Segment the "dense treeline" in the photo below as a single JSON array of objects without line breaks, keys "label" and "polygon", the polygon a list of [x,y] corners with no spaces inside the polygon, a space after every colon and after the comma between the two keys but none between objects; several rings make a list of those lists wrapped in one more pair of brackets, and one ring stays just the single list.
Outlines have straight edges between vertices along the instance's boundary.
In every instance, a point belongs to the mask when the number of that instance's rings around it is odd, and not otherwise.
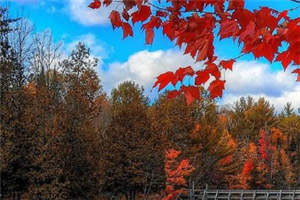
[{"label": "dense treeline", "polygon": [[287,104],[281,113],[276,114],[273,106],[265,99],[261,98],[257,101],[250,97],[242,98],[231,108],[221,108],[211,99],[206,91],[200,88],[202,99],[187,106],[183,96],[168,100],[163,94],[152,106],[143,92],[143,88],[131,81],[123,82],[107,96],[103,91],[100,80],[95,70],[98,60],[90,56],[89,48],[80,42],[68,57],[59,59],[59,45],[52,42],[51,34],[47,32],[31,36],[29,25],[22,19],[17,20],[9,19],[7,9],[0,8],[0,107],[1,199],[61,200],[74,199],[162,199],[167,182],[166,163],[165,152],[171,148],[181,151],[178,159],[188,159],[193,169],[186,178],[187,185],[194,182],[197,187],[203,187],[207,184],[214,188],[273,189],[292,189],[300,187],[300,116],[296,114],[291,104]]}]

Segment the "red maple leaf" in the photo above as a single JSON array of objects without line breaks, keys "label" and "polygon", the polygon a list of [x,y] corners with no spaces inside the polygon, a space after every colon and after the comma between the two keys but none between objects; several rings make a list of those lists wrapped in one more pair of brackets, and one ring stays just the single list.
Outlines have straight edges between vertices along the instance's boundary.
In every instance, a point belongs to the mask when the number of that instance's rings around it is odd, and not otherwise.
[{"label": "red maple leaf", "polygon": [[273,10],[269,8],[265,7],[261,7],[260,10],[255,11],[256,23],[256,25],[258,29],[267,27],[271,29],[269,30],[272,31],[276,28],[278,24],[278,20],[276,16],[275,18],[271,13]]},{"label": "red maple leaf", "polygon": [[[242,30],[244,31],[251,21],[253,22],[255,19],[255,15],[250,11],[246,9],[237,9],[233,12],[232,17],[234,19],[236,19],[241,27]],[[236,0],[238,1],[240,0]]]},{"label": "red maple leaf", "polygon": [[286,52],[283,52],[277,55],[276,60],[276,61],[280,61],[281,62],[283,67],[284,67],[284,70],[286,70],[286,69],[290,63],[291,63],[292,59],[291,55],[289,51],[284,51]]},{"label": "red maple leaf", "polygon": [[175,77],[175,74],[172,72],[167,72],[165,73],[164,73],[158,76],[157,79],[157,80],[154,85],[153,88],[157,86],[158,85],[159,85],[159,89],[158,89],[159,91],[169,84]]},{"label": "red maple leaf", "polygon": [[299,69],[295,69],[295,70],[291,72],[293,73],[297,73],[298,74],[297,79],[297,81],[300,81],[300,68],[297,68]]},{"label": "red maple leaf", "polygon": [[207,70],[201,70],[196,72],[197,76],[195,79],[195,84],[198,85],[202,84],[203,83],[208,82],[206,81],[210,78],[209,73]]},{"label": "red maple leaf", "polygon": [[255,34],[255,23],[252,21],[250,21],[247,25],[245,30],[241,33],[239,38],[239,42],[244,41],[249,38],[252,39]]},{"label": "red maple leaf", "polygon": [[133,36],[133,32],[131,27],[129,23],[124,22],[122,23],[123,33],[123,38],[125,38],[130,35],[131,36]]},{"label": "red maple leaf", "polygon": [[[252,46],[252,52],[255,58],[264,57],[271,62],[272,62],[274,58],[274,54],[276,53],[278,48],[277,47],[273,48],[275,46],[272,46],[272,45],[265,42],[263,42],[259,44],[254,48]],[[247,52],[247,50],[244,51]]]},{"label": "red maple leaf", "polygon": [[145,30],[146,34],[146,44],[152,44],[154,36],[154,32],[153,29],[155,26],[156,28],[160,27],[161,23],[161,19],[159,17],[153,16],[152,16],[149,22],[143,25],[142,28],[143,29]]},{"label": "red maple leaf", "polygon": [[170,22],[167,21],[163,23],[163,34],[166,34],[167,36],[171,41],[174,40],[175,37],[174,22],[170,21]]},{"label": "red maple leaf", "polygon": [[132,22],[133,24],[139,21],[143,22],[144,21],[151,15],[151,10],[149,6],[142,5],[136,12],[132,13]]},{"label": "red maple leaf", "polygon": [[216,64],[214,63],[208,62],[206,63],[207,65],[205,69],[207,71],[211,74],[217,79],[219,79],[221,75],[221,74]]},{"label": "red maple leaf", "polygon": [[232,67],[235,61],[234,59],[229,59],[231,60],[222,60],[220,63],[220,64],[224,69],[228,69],[232,70]]},{"label": "red maple leaf", "polygon": [[149,29],[144,30],[146,31],[146,44],[152,44],[154,36],[154,32],[153,29],[147,28]]},{"label": "red maple leaf", "polygon": [[123,24],[121,20],[119,12],[118,12],[114,10],[110,13],[109,19],[110,18],[112,26],[113,26],[113,28],[117,27],[121,27]]},{"label": "red maple leaf", "polygon": [[186,99],[187,105],[189,105],[196,99],[200,99],[200,92],[198,87],[192,86],[187,87],[183,86],[182,85],[181,90],[184,94]]},{"label": "red maple leaf", "polygon": [[220,39],[221,39],[233,36],[235,38],[237,35],[239,31],[238,23],[234,20],[222,20],[220,25],[221,25],[219,33],[220,37]]},{"label": "red maple leaf", "polygon": [[160,27],[162,22],[160,18],[155,16],[152,16],[149,22],[143,25],[142,28],[145,29],[151,28],[152,30],[155,26],[155,28],[159,28]]},{"label": "red maple leaf", "polygon": [[225,81],[221,80],[217,80],[219,79],[212,81],[209,86],[208,89],[210,93],[210,96],[212,99],[217,97],[221,97],[222,96],[224,87]]},{"label": "red maple leaf", "polygon": [[109,6],[111,4],[112,0],[104,0],[103,3],[105,6]]},{"label": "red maple leaf", "polygon": [[244,0],[229,0],[229,3],[228,10],[231,10],[240,9],[244,7]]},{"label": "red maple leaf", "polygon": [[94,1],[90,3],[88,7],[92,8],[93,9],[97,9],[101,7],[101,3],[100,0],[94,0]]},{"label": "red maple leaf", "polygon": [[[192,75],[194,75],[194,71],[191,66],[186,66],[188,67],[181,68],[181,67],[178,69],[177,70],[175,73],[175,74],[177,78],[177,80],[182,81],[186,75],[194,76]],[[173,82],[172,82],[174,86],[177,83]]]}]

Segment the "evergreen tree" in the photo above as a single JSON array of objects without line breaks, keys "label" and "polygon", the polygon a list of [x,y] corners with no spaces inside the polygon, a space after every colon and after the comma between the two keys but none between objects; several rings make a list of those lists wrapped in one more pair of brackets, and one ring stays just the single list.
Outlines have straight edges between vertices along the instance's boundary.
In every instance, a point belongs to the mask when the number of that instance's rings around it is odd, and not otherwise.
[{"label": "evergreen tree", "polygon": [[162,187],[162,180],[161,176],[163,171],[163,162],[164,158],[161,149],[160,141],[157,133],[150,131],[150,122],[147,115],[147,100],[143,94],[143,89],[132,82],[124,82],[118,86],[118,88],[113,90],[111,95],[112,113],[112,118],[111,123],[102,140],[102,151],[103,157],[101,163],[102,168],[101,172],[103,192],[113,195],[121,194],[127,199],[132,200],[136,198],[137,194],[144,194],[144,199],[158,187]]},{"label": "evergreen tree", "polygon": [[239,101],[236,102],[230,115],[229,120],[228,126],[229,130],[235,138],[244,140],[253,141],[257,141],[259,137],[258,135],[260,128],[268,128],[275,127],[278,123],[277,119],[275,115],[275,111],[274,106],[271,106],[269,102],[263,98],[259,98],[258,101],[254,101],[253,98],[249,97],[248,96],[246,100],[243,96]]}]

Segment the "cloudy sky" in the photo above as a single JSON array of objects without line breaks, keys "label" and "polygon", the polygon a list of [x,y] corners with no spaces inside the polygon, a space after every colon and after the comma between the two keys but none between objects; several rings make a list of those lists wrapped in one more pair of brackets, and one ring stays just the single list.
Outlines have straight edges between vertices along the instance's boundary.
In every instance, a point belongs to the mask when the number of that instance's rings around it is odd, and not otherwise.
[{"label": "cloudy sky", "polygon": [[[13,14],[20,13],[28,19],[34,24],[34,32],[40,32],[46,29],[50,29],[56,42],[62,40],[64,43],[64,48],[67,53],[79,41],[84,41],[91,49],[92,54],[100,59],[99,65],[97,70],[105,90],[109,94],[111,89],[124,80],[134,80],[145,88],[146,94],[153,98],[157,95],[157,91],[151,89],[156,77],[161,73],[168,71],[174,71],[179,67],[184,67],[190,65],[201,68],[201,63],[195,63],[191,57],[187,56],[183,56],[182,51],[176,47],[167,38],[162,35],[161,30],[156,31],[153,45],[145,45],[144,33],[140,31],[140,25],[135,26],[134,30],[135,34],[133,38],[122,39],[122,30],[113,30],[109,23],[108,16],[111,10],[116,9],[121,9],[119,3],[114,3],[108,8],[103,8],[99,10],[92,10],[87,7],[91,0],[1,0],[1,2],[10,7]],[[256,98],[265,97],[275,106],[278,112],[287,102],[291,102],[296,108],[300,107],[300,82],[296,82],[296,75],[290,73],[295,67],[291,65],[285,73],[280,64],[276,63],[270,64],[264,59],[254,60],[252,56],[244,56],[235,63],[232,71],[222,72],[222,76],[226,78],[226,90],[222,99],[218,99],[220,104],[231,104],[242,96],[250,95]],[[246,7],[252,10],[264,5],[280,11],[298,6],[297,4],[286,0],[247,0]],[[229,59],[239,55],[239,48],[229,40],[216,43],[216,53],[220,58]],[[290,14],[296,16],[299,9],[292,12]]]}]

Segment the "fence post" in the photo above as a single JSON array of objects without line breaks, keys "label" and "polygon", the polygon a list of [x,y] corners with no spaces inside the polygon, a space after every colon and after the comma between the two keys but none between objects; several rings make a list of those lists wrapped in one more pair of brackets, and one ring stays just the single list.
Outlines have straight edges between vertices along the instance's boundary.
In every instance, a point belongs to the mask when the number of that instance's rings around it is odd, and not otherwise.
[{"label": "fence post", "polygon": [[202,200],[205,200],[206,198],[206,191],[208,190],[208,186],[207,183],[205,189],[203,193]]},{"label": "fence post", "polygon": [[188,198],[190,200],[192,200],[192,191],[191,187],[189,187],[189,191]]},{"label": "fence post", "polygon": [[192,183],[192,200],[195,200],[195,189],[194,180]]}]

